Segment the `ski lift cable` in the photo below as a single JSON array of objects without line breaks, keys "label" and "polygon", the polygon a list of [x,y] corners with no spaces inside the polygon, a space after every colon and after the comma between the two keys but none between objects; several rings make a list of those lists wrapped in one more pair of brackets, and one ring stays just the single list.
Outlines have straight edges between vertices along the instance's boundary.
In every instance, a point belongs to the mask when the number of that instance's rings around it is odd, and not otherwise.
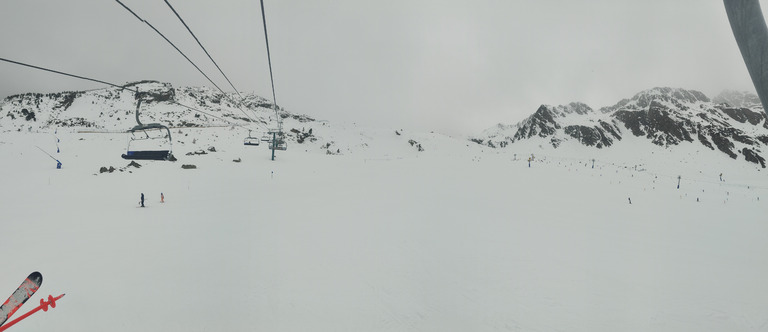
[{"label": "ski lift cable", "polygon": [[278,125],[278,131],[282,132],[282,122],[278,113],[274,83],[273,74],[270,51],[269,47],[268,38],[267,28],[265,14],[264,5],[264,1],[260,0],[264,31],[265,37],[266,49],[268,57],[268,62],[270,74],[270,78],[273,97],[273,106],[275,110],[276,118]]},{"label": "ski lift cable", "polygon": [[243,98],[236,87],[233,84],[226,75],[210,54],[183,19],[180,15],[170,3],[168,0],[165,0],[165,2],[185,27],[205,53],[229,84],[231,86],[241,99]]},{"label": "ski lift cable", "polygon": [[[215,66],[240,98],[241,101],[245,99],[243,97],[240,93],[220,67],[200,41],[192,31],[190,27],[186,23],[180,15],[170,3],[168,0],[165,0],[165,2],[184,26]],[[239,104],[233,100],[226,94],[224,95],[237,105]],[[241,109],[242,112],[245,113],[245,111]]]},{"label": "ski lift cable", "polygon": [[[130,91],[135,93],[139,93],[138,89],[134,89],[108,82],[100,80],[77,75],[67,73],[51,69],[33,65],[12,60],[4,58],[0,58],[0,61],[3,61],[14,64],[40,70],[62,75],[80,79],[94,82]],[[231,121],[218,116],[213,115],[190,106],[185,105],[175,101],[169,101],[170,103],[178,105],[188,109],[223,121],[232,126],[245,129],[247,130],[248,128],[240,124],[232,122]]]},{"label": "ski lift cable", "polygon": [[[233,100],[228,94],[224,94],[224,96],[234,103],[240,110],[245,115],[245,111],[240,107],[240,103],[245,99],[240,93],[232,82],[227,76],[216,61],[213,58],[206,48],[203,45],[189,26],[179,14],[176,10],[171,4],[168,0],[165,0],[165,2],[171,10],[181,22],[187,30],[192,37],[203,50],[208,57],[214,65],[224,77],[235,92],[240,98],[240,102]],[[252,121],[256,121],[249,117],[248,117]]]},{"label": "ski lift cable", "polygon": [[164,39],[175,49],[186,59],[210,82],[218,89],[223,92],[202,70],[190,59],[174,44],[158,30],[152,25],[147,21],[143,19],[134,12],[128,7],[119,0],[116,0],[119,4],[127,10],[137,18],[137,19],[146,24],[156,32]]},{"label": "ski lift cable", "polygon": [[95,79],[85,77],[77,75],[67,73],[51,69],[46,68],[24,63],[11,60],[10,59],[0,58],[0,61],[3,61],[15,64],[32,68],[45,71],[51,72],[62,75],[90,81],[119,88],[127,89],[130,90],[130,89],[111,83]]},{"label": "ski lift cable", "polygon": [[[192,60],[188,57],[174,44],[164,35],[157,29],[147,21],[143,19],[139,16],[133,11],[119,0],[116,0],[121,6],[127,10],[132,14],[139,20],[145,23],[151,28],[165,40],[175,49],[191,64],[215,87],[227,98],[227,93],[222,90],[216,83],[211,80],[209,76],[204,73]],[[247,118],[253,122],[257,123],[257,121],[249,116],[246,112],[240,109]]]}]

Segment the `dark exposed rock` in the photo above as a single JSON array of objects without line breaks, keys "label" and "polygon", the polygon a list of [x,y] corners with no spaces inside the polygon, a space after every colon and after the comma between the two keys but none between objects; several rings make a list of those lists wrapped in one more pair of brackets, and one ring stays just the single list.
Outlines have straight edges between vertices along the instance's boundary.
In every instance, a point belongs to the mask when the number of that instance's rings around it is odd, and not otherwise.
[{"label": "dark exposed rock", "polygon": [[555,148],[559,147],[562,142],[562,140],[554,137],[552,137],[550,141],[550,144]]},{"label": "dark exposed rock", "polygon": [[610,146],[613,142],[611,138],[605,136],[603,131],[599,128],[583,126],[579,125],[575,125],[571,126],[566,126],[564,129],[565,133],[576,139],[581,143],[588,146],[594,146],[598,148],[606,147]]},{"label": "dark exposed rock", "polygon": [[420,152],[424,151],[423,146],[422,148],[421,144],[416,141],[412,139],[411,139],[408,141],[411,146],[414,146],[418,149],[416,150]]},{"label": "dark exposed rock", "polygon": [[634,136],[643,136],[647,134],[643,129],[647,124],[647,112],[641,111],[634,111],[622,110],[614,113],[612,116],[624,123],[625,127],[631,131]]},{"label": "dark exposed rock", "polygon": [[195,169],[197,168],[196,165],[190,164],[184,164],[180,167],[183,169]]},{"label": "dark exposed rock", "polygon": [[735,141],[748,145],[755,145],[756,142],[750,137],[746,135],[741,131],[737,129],[733,128],[730,128],[726,131],[730,132],[731,136]]},{"label": "dark exposed rock", "polygon": [[662,104],[655,101],[649,106],[648,115],[648,127],[655,132],[660,132],[663,134],[658,136],[653,142],[658,145],[676,145],[683,141],[693,141],[690,134],[686,128],[694,128],[693,123],[686,119],[672,118],[670,111]]},{"label": "dark exposed rock", "polygon": [[29,111],[26,109],[22,109],[22,115],[24,115],[26,121],[36,121],[35,114],[33,111]]},{"label": "dark exposed rock", "polygon": [[707,138],[702,134],[704,133],[700,132],[698,134],[698,138],[701,144],[713,150],[714,150],[714,148]]},{"label": "dark exposed rock", "polygon": [[692,142],[691,132],[695,126],[691,121],[674,115],[666,106],[654,100],[648,107],[648,111],[632,111],[622,110],[614,113],[613,117],[624,123],[625,127],[631,130],[634,136],[645,136],[650,139],[655,144],[662,146],[676,145],[683,141],[687,141]]},{"label": "dark exposed rock", "polygon": [[201,124],[191,123],[184,120],[182,120],[175,126],[180,127],[190,128],[193,127],[202,127],[202,125]]},{"label": "dark exposed rock", "polygon": [[763,121],[766,117],[764,112],[758,113],[759,112],[754,112],[749,109],[745,108],[723,108],[722,111],[729,116],[735,120],[741,123],[748,122],[753,125],[756,125]]},{"label": "dark exposed rock", "polygon": [[513,141],[530,138],[534,136],[545,137],[549,136],[555,133],[557,129],[561,128],[560,124],[555,121],[553,112],[547,105],[541,105],[537,111],[527,120],[525,125],[520,128],[515,134],[513,138]]},{"label": "dark exposed rock", "polygon": [[86,119],[78,117],[71,117],[73,118],[61,119],[55,119],[48,122],[51,125],[62,127],[97,127],[94,123],[86,120]]},{"label": "dark exposed rock", "polygon": [[105,167],[101,167],[99,171],[99,173],[107,173],[105,172],[113,173],[116,169],[115,167],[111,166],[109,168]]},{"label": "dark exposed rock", "polygon": [[747,147],[743,148],[741,152],[744,156],[746,161],[752,162],[758,164],[760,164],[762,168],[766,168],[765,161],[765,159],[752,149],[748,149]]},{"label": "dark exposed rock", "polygon": [[618,128],[604,121],[600,120],[599,123],[602,128],[603,129],[607,132],[613,135],[617,140],[621,140],[621,137],[618,131]]},{"label": "dark exposed rock", "polygon": [[314,141],[315,139],[313,136],[312,132],[312,128],[310,128],[308,132],[303,128],[300,130],[293,128],[295,129],[291,129],[292,133],[296,134],[296,142],[300,144],[304,143],[305,140],[309,139],[310,141]]},{"label": "dark exposed rock", "polygon": [[127,166],[127,167],[131,167],[140,168],[141,166],[140,164],[135,161],[131,161]]},{"label": "dark exposed rock", "polygon": [[60,95],[61,100],[54,106],[54,110],[59,109],[62,111],[66,111],[73,103],[76,98],[83,93],[81,92],[65,92]]},{"label": "dark exposed rock", "polygon": [[171,101],[175,100],[175,89],[169,84],[165,83],[162,88],[152,89],[145,91],[139,91],[136,97],[141,98],[144,102],[149,103],[154,103]]},{"label": "dark exposed rock", "polygon": [[477,144],[478,144],[482,145],[484,141],[483,139],[474,138],[470,138],[469,140]]},{"label": "dark exposed rock", "polygon": [[730,158],[736,159],[737,155],[731,150],[734,148],[734,144],[719,132],[715,132],[711,134],[711,138],[713,142],[717,147],[721,151],[727,154]]}]

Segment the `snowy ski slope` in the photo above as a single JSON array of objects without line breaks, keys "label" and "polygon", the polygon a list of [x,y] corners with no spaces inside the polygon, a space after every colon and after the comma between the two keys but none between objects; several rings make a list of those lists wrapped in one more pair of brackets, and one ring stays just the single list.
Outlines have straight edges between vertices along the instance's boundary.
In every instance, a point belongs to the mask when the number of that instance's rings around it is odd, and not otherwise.
[{"label": "snowy ski slope", "polygon": [[[100,166],[124,168],[125,134],[59,132],[63,169],[34,146],[55,153],[55,140],[50,133],[0,133],[0,212],[0,252],[4,253],[0,292],[9,294],[31,271],[40,271],[46,280],[30,304],[49,294],[67,293],[56,308],[33,316],[13,327],[14,331],[652,331],[754,331],[768,328],[768,218],[768,180],[759,167],[685,145],[666,149],[626,139],[610,149],[598,150],[566,143],[556,150],[522,142],[503,149],[491,149],[448,136],[359,127],[327,124],[314,128],[321,142],[334,141],[331,149],[293,143],[272,162],[265,147],[243,147],[244,131],[225,128],[174,129],[176,162],[139,162],[143,167],[99,174]],[[217,152],[187,157],[186,152],[205,150],[212,145]],[[140,193],[147,195],[146,208],[137,207]],[[416,140],[426,151],[418,152],[407,140]],[[183,170],[181,164],[195,164],[197,169]],[[533,153],[535,157],[530,169],[526,159]],[[27,303],[19,313],[34,307]]]}]

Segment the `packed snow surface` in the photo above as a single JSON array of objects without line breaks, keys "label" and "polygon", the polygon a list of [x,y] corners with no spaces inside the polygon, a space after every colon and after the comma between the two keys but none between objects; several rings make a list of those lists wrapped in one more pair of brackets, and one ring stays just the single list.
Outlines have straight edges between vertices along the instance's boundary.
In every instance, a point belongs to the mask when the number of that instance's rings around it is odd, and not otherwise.
[{"label": "packed snow surface", "polygon": [[[41,288],[16,316],[36,306],[40,298],[66,293],[53,310],[39,312],[13,327],[12,331],[662,331],[755,331],[768,329],[768,178],[758,167],[686,145],[666,149],[624,140],[609,151],[571,145],[555,149],[523,144],[495,150],[443,135],[361,129],[351,125],[326,129],[325,139],[334,138],[334,149],[320,149],[317,144],[292,144],[272,162],[265,143],[258,147],[243,146],[244,131],[228,128],[173,129],[176,162],[138,161],[142,168],[125,167],[126,134],[59,132],[61,153],[57,153],[52,133],[0,133],[0,248],[3,253],[0,294],[10,294],[30,272],[40,271],[45,277]],[[63,162],[62,170],[37,146]],[[419,153],[407,140],[415,140],[425,148]],[[146,208],[138,207],[140,193],[146,195]],[[205,155],[185,156],[185,152],[207,150]],[[99,173],[101,166],[117,168],[114,172]],[[181,169],[182,164],[194,164],[197,169]]]}]

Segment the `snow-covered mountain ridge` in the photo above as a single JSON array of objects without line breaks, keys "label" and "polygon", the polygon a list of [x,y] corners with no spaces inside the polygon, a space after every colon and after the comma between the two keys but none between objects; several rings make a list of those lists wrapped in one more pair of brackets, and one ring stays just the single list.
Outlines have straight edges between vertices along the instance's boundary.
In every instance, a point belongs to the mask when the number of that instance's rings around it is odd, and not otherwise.
[{"label": "snow-covered mountain ridge", "polygon": [[[45,94],[37,93],[28,93],[10,96],[0,102],[0,128],[4,131],[35,131],[46,130],[58,127],[81,127],[104,131],[125,130],[135,125],[136,96],[134,92],[123,88],[111,87],[85,91],[71,91]],[[207,87],[174,87],[170,84],[153,81],[127,83],[124,87],[138,90],[143,101],[140,118],[142,122],[157,122],[170,127],[197,127],[220,126],[235,124],[244,125],[252,124],[265,125],[274,125],[274,113],[271,101],[253,94],[243,94],[241,99],[236,93],[223,94]],[[281,118],[293,117],[300,120],[311,121],[309,117],[291,114],[281,109]]]},{"label": "snow-covered mountain ridge", "polygon": [[645,90],[628,99],[624,99],[614,105],[596,110],[582,103],[573,103],[557,106],[543,105],[528,118],[514,125],[500,124],[483,132],[480,136],[470,140],[494,148],[503,148],[513,143],[530,140],[558,148],[565,142],[570,141],[599,149],[612,147],[617,142],[630,136],[644,138],[646,142],[665,148],[683,144],[694,144],[725,154],[734,159],[742,159],[766,167],[765,163],[768,143],[768,123],[765,112],[754,94],[725,91],[712,100],[700,91],[664,87]]}]

